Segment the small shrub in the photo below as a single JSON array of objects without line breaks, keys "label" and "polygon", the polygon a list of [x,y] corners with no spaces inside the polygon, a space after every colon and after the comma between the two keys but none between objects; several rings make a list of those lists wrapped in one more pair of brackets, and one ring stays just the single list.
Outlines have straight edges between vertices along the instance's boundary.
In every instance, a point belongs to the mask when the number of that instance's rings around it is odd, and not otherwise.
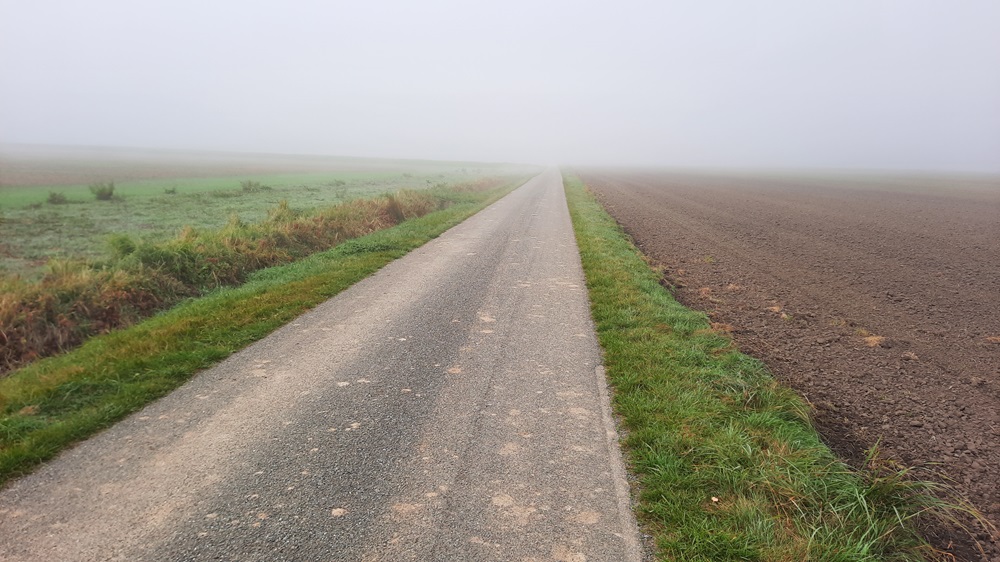
[{"label": "small shrub", "polygon": [[241,188],[243,192],[248,193],[255,193],[265,191],[269,191],[273,188],[271,186],[263,185],[258,181],[250,180],[241,181]]},{"label": "small shrub", "polygon": [[50,204],[57,205],[64,204],[68,203],[68,199],[63,193],[52,191],[50,191],[46,201]]},{"label": "small shrub", "polygon": [[95,195],[95,198],[100,201],[110,201],[113,197],[115,188],[113,180],[105,183],[101,182],[94,183],[89,185],[90,192]]}]

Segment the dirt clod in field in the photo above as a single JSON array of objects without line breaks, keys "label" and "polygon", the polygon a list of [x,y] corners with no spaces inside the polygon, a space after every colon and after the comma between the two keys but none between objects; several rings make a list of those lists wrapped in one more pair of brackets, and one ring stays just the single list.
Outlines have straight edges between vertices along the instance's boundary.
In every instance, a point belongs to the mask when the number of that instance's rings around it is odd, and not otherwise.
[{"label": "dirt clod in field", "polygon": [[[731,334],[741,350],[765,361],[776,375],[816,407],[813,414],[826,441],[847,461],[860,465],[865,449],[878,443],[884,454],[910,466],[921,466],[954,483],[994,524],[1000,524],[1000,399],[1000,213],[1000,182],[985,180],[744,177],[672,174],[591,173],[584,173],[585,181],[648,256],[664,268],[665,282],[681,302],[708,313],[713,322],[733,325]],[[938,529],[929,534],[934,545],[965,560],[983,560],[971,537],[959,531]],[[997,538],[980,532],[978,538],[990,561],[1000,559]]]}]

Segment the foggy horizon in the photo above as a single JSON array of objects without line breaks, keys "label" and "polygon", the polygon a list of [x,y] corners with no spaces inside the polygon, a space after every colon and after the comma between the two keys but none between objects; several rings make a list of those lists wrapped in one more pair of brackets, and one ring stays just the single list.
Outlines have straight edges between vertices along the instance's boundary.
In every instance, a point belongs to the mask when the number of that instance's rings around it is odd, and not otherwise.
[{"label": "foggy horizon", "polygon": [[992,29],[1000,18],[1000,4],[989,2],[847,2],[815,7],[787,1],[700,4],[629,2],[614,6],[557,2],[538,5],[520,2],[481,6],[442,0],[419,3],[330,4],[319,2],[204,5],[189,1],[140,5],[118,0],[100,0],[84,5],[61,1],[29,3],[0,0],[0,143],[267,154],[575,165],[737,169],[818,169],[1000,172],[1000,37]]}]

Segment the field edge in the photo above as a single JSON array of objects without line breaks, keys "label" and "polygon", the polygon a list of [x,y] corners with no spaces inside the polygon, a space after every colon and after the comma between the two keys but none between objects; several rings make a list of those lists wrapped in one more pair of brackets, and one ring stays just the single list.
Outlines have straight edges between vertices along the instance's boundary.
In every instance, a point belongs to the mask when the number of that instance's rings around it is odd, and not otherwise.
[{"label": "field edge", "polygon": [[722,326],[712,325],[706,315],[684,308],[659,283],[659,276],[578,178],[567,175],[564,184],[589,291],[592,315],[601,345],[614,408],[625,430],[623,446],[635,483],[636,514],[664,560],[927,560],[949,556],[930,547],[916,529],[923,518],[948,517],[927,483],[911,481],[906,471],[879,458],[876,450],[871,451],[867,469],[855,472],[834,456],[811,424],[809,406],[789,389],[778,384],[762,363],[737,351]]}]

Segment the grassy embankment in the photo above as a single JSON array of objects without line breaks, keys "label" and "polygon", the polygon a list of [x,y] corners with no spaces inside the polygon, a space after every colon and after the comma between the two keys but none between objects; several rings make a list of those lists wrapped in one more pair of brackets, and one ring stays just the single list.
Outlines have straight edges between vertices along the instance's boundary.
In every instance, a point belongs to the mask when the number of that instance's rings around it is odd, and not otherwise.
[{"label": "grassy embankment", "polygon": [[[114,202],[96,201],[80,205],[86,218],[102,212],[112,216],[99,221],[104,231],[83,229],[78,218],[64,217],[54,219],[54,230],[85,248],[93,248],[98,257],[88,257],[86,252],[63,248],[72,259],[48,259],[40,278],[0,273],[0,374],[35,359],[73,348],[90,336],[133,323],[180,300],[218,287],[241,283],[247,274],[262,268],[286,263],[333,245],[429,212],[448,202],[449,189],[483,189],[504,179],[482,178],[476,181],[416,190],[402,189],[393,194],[343,201],[336,205],[302,210],[281,199],[272,206],[259,195],[278,190],[256,181],[243,181],[244,189],[236,190],[243,207],[264,213],[259,222],[245,222],[241,216],[231,212],[227,223],[224,216],[235,207],[213,207],[178,198],[175,207],[150,213],[150,227],[161,233],[173,232],[173,238],[150,236],[148,231],[137,234],[124,227],[114,231]],[[0,232],[11,234],[4,245],[17,251],[46,238],[33,232],[33,220],[0,224]],[[223,228],[199,228],[195,224],[172,230],[169,226],[193,207],[213,210],[209,217]],[[142,202],[140,197],[131,195],[122,199],[135,206]],[[366,182],[385,188],[388,184],[368,178]]]},{"label": "grassy embankment", "polygon": [[713,331],[705,315],[682,307],[659,283],[658,275],[577,178],[566,180],[567,195],[590,293],[593,314],[614,395],[614,406],[626,429],[625,445],[633,472],[638,476],[638,513],[646,531],[654,536],[661,559],[693,561],[753,560],[901,561],[934,559],[939,555],[915,531],[919,518],[941,516],[942,502],[929,493],[934,485],[908,480],[906,473],[871,454],[867,471],[855,472],[836,459],[810,424],[808,406],[790,390],[778,384],[760,362],[738,352],[726,335]]},{"label": "grassy embankment", "polygon": [[201,298],[188,300],[170,310],[129,328],[93,338],[72,352],[34,362],[0,380],[0,483],[29,470],[36,464],[51,457],[67,445],[91,435],[183,383],[195,373],[268,334],[280,326],[450,228],[521,184],[518,180],[487,191],[442,190],[435,196],[443,200],[445,208],[342,244],[289,264],[260,270],[239,287],[218,289]]}]

